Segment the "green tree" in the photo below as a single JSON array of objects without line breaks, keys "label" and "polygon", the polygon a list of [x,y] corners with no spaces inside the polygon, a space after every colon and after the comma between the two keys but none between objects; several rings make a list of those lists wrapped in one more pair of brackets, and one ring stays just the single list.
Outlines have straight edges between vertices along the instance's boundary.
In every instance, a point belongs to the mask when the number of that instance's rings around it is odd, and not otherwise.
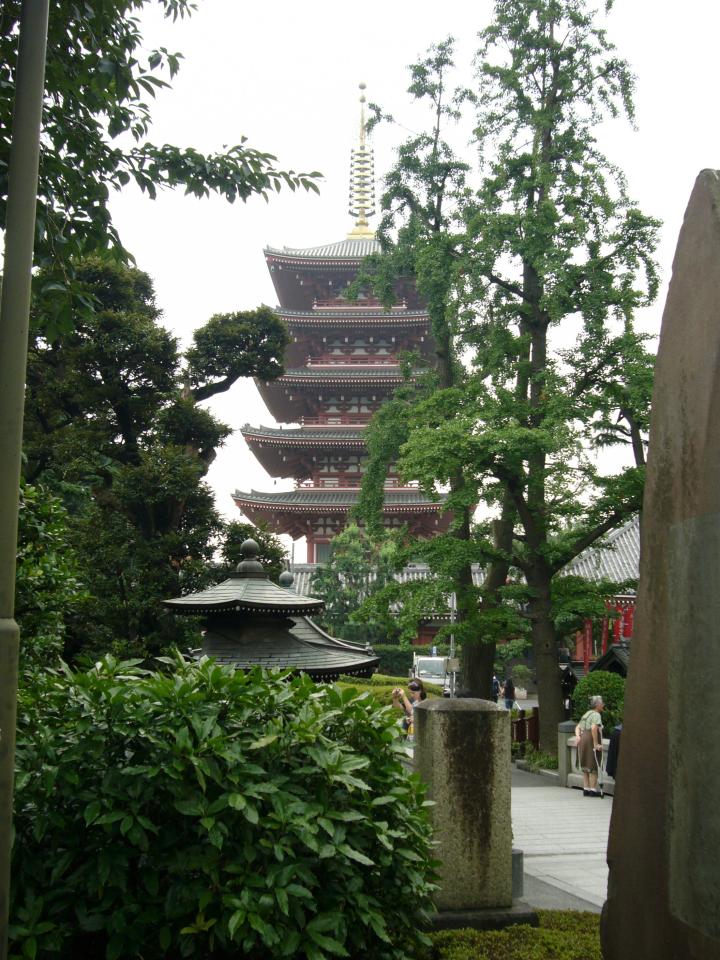
[{"label": "green tree", "polygon": [[[460,466],[471,465],[481,498],[496,505],[508,495],[518,518],[509,561],[523,573],[529,589],[528,612],[540,690],[542,751],[556,750],[556,723],[562,719],[552,594],[553,579],[568,562],[639,508],[643,482],[644,441],[652,361],[632,325],[635,309],[652,301],[658,288],[653,254],[658,222],[642,214],[629,198],[622,175],[601,153],[595,135],[605,115],[632,114],[633,77],[582,0],[497,0],[493,24],[482,32],[477,90],[463,95],[477,109],[477,143],[483,163],[479,188],[463,204],[464,233],[457,239],[459,313],[464,319],[462,341],[472,353],[473,373],[454,404],[449,396],[430,397],[418,414],[402,452],[401,469],[425,484],[449,481]],[[599,469],[597,459],[609,443],[629,442],[636,465],[611,472]]]},{"label": "green tree", "polygon": [[[459,253],[465,228],[462,215],[468,196],[467,176],[471,166],[457,156],[445,138],[446,130],[461,116],[448,79],[453,69],[453,43],[450,39],[432,48],[428,57],[411,67],[410,95],[427,106],[432,119],[430,131],[410,137],[398,150],[398,161],[386,177],[382,205],[384,214],[379,233],[384,253],[368,259],[359,282],[369,282],[386,301],[392,301],[395,279],[411,275],[427,306],[435,347],[434,368],[403,390],[374,417],[367,434],[369,462],[358,510],[373,530],[379,528],[383,484],[389,464],[398,459],[404,444],[430,409],[432,417],[438,409],[454,409],[467,394],[468,373],[461,359],[463,346],[460,336],[464,317],[459,311],[458,290],[467,271]],[[437,581],[391,587],[385,593],[404,609],[404,635],[419,618],[447,608],[449,594],[455,594],[457,606],[456,634],[463,644],[463,684],[473,695],[490,697],[495,640],[506,615],[499,593],[507,578],[513,507],[505,495],[500,519],[483,533],[472,528],[478,496],[474,465],[455,456],[452,469],[442,478],[449,490],[445,506],[454,515],[450,531],[417,548],[430,563]],[[473,585],[472,563],[486,567],[482,590]],[[436,494],[438,482],[425,471],[422,484],[427,494]],[[376,121],[383,117],[376,106]],[[464,436],[455,438],[463,446]]]},{"label": "green tree", "polygon": [[224,529],[203,476],[230,430],[198,403],[228,388],[240,377],[255,374],[271,380],[282,371],[282,358],[287,338],[285,327],[268,308],[216,316],[195,332],[193,344],[183,357],[176,341],[160,324],[151,281],[143,272],[92,257],[73,266],[78,282],[96,304],[93,313],[77,317],[72,331],[59,340],[47,339],[40,307],[34,317],[29,356],[25,442],[27,476],[56,484],[78,483],[92,492],[91,501],[78,510],[72,536],[86,566],[85,580],[93,598],[88,615],[72,625],[69,652],[153,654],[176,642],[184,646],[198,633],[193,623],[187,628],[161,610],[161,599],[203,586],[213,574],[213,558]]},{"label": "green tree", "polygon": [[[122,259],[126,255],[109,213],[109,195],[132,181],[153,198],[162,187],[183,187],[185,192],[201,197],[217,192],[231,202],[257,194],[267,197],[282,186],[317,190],[318,173],[298,174],[277,168],[276,157],[248,146],[244,140],[220,153],[203,154],[189,146],[155,145],[150,140],[152,98],[177,74],[183,56],[163,46],[149,50],[144,43],[138,14],[154,0],[106,0],[102,3],[78,4],[70,0],[51,0],[36,228],[36,260],[47,272],[36,288],[45,301],[44,320],[50,333],[71,328],[73,308],[93,306],[73,284],[73,260],[112,247]],[[21,0],[5,0],[0,11],[0,230],[4,229],[9,154]],[[171,20],[191,15],[196,5],[188,0],[156,0]]]},{"label": "green tree", "polygon": [[324,600],[326,605],[321,618],[329,629],[335,629],[349,622],[367,599],[383,588],[392,578],[398,563],[398,544],[395,537],[390,536],[378,541],[371,538],[355,524],[351,524],[334,538],[330,546],[330,560],[315,571],[312,578],[312,589],[315,596]]},{"label": "green tree", "polygon": [[258,544],[260,548],[257,558],[262,564],[265,571],[272,581],[277,581],[287,562],[287,551],[278,536],[271,532],[264,526],[257,527],[249,523],[244,523],[240,521],[230,521],[225,525],[222,549],[222,556],[225,566],[230,570],[234,569],[243,558],[240,549],[243,542],[249,538],[254,539]]}]

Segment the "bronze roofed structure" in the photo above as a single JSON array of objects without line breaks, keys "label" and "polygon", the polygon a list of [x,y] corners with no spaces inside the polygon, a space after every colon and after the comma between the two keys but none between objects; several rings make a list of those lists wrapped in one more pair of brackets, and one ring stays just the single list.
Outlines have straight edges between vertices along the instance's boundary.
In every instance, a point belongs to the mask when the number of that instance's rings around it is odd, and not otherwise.
[{"label": "bronze roofed structure", "polygon": [[[265,523],[273,531],[307,539],[307,562],[324,562],[329,556],[329,543],[346,525],[350,509],[357,503],[367,454],[364,431],[375,410],[404,382],[400,354],[411,351],[425,362],[433,362],[434,348],[428,315],[410,278],[396,283],[394,307],[386,307],[370,294],[351,300],[346,291],[357,275],[363,258],[381,249],[368,221],[374,212],[373,156],[367,138],[362,94],[359,141],[351,157],[350,212],[356,222],[345,240],[302,249],[268,247],[263,251],[279,303],[276,311],[289,328],[291,340],[285,355],[285,374],[273,382],[255,381],[269,412],[282,426],[244,426],[241,431],[252,453],[273,478],[293,478],[296,489],[283,492],[235,491],[235,504],[254,524]],[[443,509],[443,497],[429,498],[413,485],[404,485],[392,466],[386,479],[383,515],[386,528],[407,526],[414,535],[427,537],[448,528],[451,518]]]},{"label": "bronze roofed structure", "polygon": [[281,586],[271,582],[257,558],[260,547],[251,538],[241,545],[243,559],[229,579],[202,591],[164,601],[165,606],[177,613],[202,617],[204,622],[202,654],[215,658],[218,662],[246,670],[256,666],[305,673],[317,680],[336,680],[341,674],[368,678],[376,670],[379,662],[370,649],[331,637],[308,616],[319,611],[325,606],[322,600],[300,595],[291,590],[292,575],[281,574]]}]

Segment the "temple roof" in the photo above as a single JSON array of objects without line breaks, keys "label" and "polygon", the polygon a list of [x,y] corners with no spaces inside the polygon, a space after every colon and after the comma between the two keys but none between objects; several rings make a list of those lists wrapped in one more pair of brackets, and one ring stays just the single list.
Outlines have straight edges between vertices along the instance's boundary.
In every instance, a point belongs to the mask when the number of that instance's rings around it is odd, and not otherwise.
[{"label": "temple roof", "polygon": [[591,547],[582,552],[561,571],[562,576],[578,576],[591,581],[608,580],[617,583],[639,579],[640,545],[640,517],[636,515],[622,526],[614,530],[601,541],[600,545]]},{"label": "temple roof", "polygon": [[286,442],[295,445],[306,443],[326,442],[333,445],[343,441],[348,441],[362,447],[366,446],[362,428],[326,428],[304,427],[283,429],[274,427],[256,426],[245,424],[240,431],[244,436],[259,437],[280,443]]},{"label": "temple roof", "polygon": [[330,323],[357,323],[358,321],[388,324],[404,323],[429,325],[429,316],[426,310],[418,309],[409,309],[402,307],[391,307],[387,309],[380,309],[376,307],[365,307],[359,304],[348,303],[346,306],[315,308],[311,310],[294,310],[277,306],[276,311],[289,325],[312,324],[316,322],[326,325]]},{"label": "temple roof", "polygon": [[337,242],[308,248],[296,248],[286,247],[278,248],[267,246],[263,252],[269,256],[294,259],[332,259],[345,260],[354,259],[359,260],[373,253],[380,252],[381,247],[376,238],[351,239],[347,238]]},{"label": "temple roof", "polygon": [[286,370],[284,374],[276,380],[269,383],[320,381],[330,380],[344,382],[349,382],[355,380],[376,380],[381,382],[392,381],[403,381],[403,379],[399,364],[355,365],[344,366],[340,364],[321,367],[305,367]]},{"label": "temple roof", "polygon": [[[252,490],[248,492],[235,491],[233,498],[237,501],[253,504],[257,506],[266,505],[273,508],[282,508],[283,511],[321,507],[325,510],[339,509],[344,511],[348,506],[357,503],[360,492],[357,488],[339,488],[302,487],[290,491],[264,492]],[[421,491],[416,489],[403,488],[399,489],[385,489],[384,494],[384,510],[395,509],[400,513],[405,508],[426,509],[432,511],[441,509],[446,495],[440,493],[437,500],[431,500]]]}]

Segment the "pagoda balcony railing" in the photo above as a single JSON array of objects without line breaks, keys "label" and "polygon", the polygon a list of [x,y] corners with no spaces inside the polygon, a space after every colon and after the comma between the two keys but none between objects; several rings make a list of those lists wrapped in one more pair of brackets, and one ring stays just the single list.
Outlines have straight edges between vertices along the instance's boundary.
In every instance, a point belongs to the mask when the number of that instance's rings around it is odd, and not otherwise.
[{"label": "pagoda balcony railing", "polygon": [[372,415],[372,412],[352,414],[329,414],[317,417],[306,417],[302,418],[301,422],[303,426],[323,427],[334,428],[339,426],[362,427],[367,426]]},{"label": "pagoda balcony railing", "polygon": [[[330,311],[336,310],[351,311],[375,311],[382,310],[387,310],[379,300],[367,301],[348,301],[340,298],[336,298],[331,300],[315,300],[313,303],[313,310]],[[390,307],[388,312],[407,311],[407,303],[404,299],[400,304],[396,304]]]},{"label": "pagoda balcony railing", "polygon": [[308,358],[307,365],[315,367],[318,366],[393,366],[398,367],[399,363],[398,358],[390,355],[337,355],[313,356]]},{"label": "pagoda balcony railing", "polygon": [[[295,482],[295,489],[319,489],[328,490],[359,489],[362,483],[363,475],[351,474],[335,474],[331,476],[323,476],[312,479]],[[398,477],[387,477],[384,483],[384,489],[392,488],[417,489],[417,482],[402,483]]]}]

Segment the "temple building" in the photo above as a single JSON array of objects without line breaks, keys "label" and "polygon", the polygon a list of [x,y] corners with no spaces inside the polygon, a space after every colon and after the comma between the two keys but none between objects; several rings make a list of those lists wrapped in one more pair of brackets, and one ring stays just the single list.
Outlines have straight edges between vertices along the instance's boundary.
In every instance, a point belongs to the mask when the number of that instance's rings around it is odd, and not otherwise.
[{"label": "temple building", "polygon": [[[331,539],[347,525],[349,511],[357,502],[366,459],[365,428],[376,409],[404,382],[400,366],[400,354],[410,351],[431,362],[434,355],[428,315],[411,280],[397,283],[395,305],[388,309],[371,296],[347,297],[347,289],[357,275],[363,258],[381,249],[367,219],[374,214],[373,156],[365,135],[364,94],[361,98],[359,145],[351,155],[350,212],[356,223],[345,240],[304,249],[267,248],[264,252],[279,304],[276,311],[289,328],[291,340],[285,356],[285,374],[273,382],[255,381],[271,416],[282,426],[244,426],[241,431],[251,451],[272,478],[294,478],[295,489],[281,492],[235,491],[234,500],[241,512],[255,524],[265,523],[274,532],[307,539],[307,563],[323,562],[328,558]],[[425,538],[447,528],[450,521],[440,501],[427,498],[415,485],[403,484],[392,468],[386,478],[383,514],[386,528],[407,525],[412,534]]]}]

